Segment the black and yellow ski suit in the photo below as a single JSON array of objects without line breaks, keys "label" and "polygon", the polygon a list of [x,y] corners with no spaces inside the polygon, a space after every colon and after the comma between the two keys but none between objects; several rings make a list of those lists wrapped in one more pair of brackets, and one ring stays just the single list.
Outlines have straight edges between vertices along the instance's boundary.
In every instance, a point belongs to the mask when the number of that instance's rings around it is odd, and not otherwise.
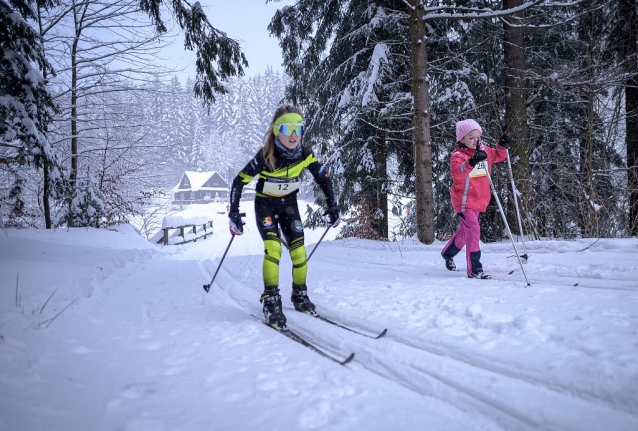
[{"label": "black and yellow ski suit", "polygon": [[239,212],[239,203],[243,187],[257,175],[256,196],[254,204],[257,227],[264,242],[265,253],[263,263],[263,277],[265,290],[277,289],[279,285],[279,264],[282,252],[282,246],[279,232],[280,228],[288,245],[293,267],[292,274],[294,287],[305,286],[307,273],[307,258],[304,242],[304,233],[297,201],[301,174],[304,169],[308,169],[325,194],[328,207],[336,206],[332,184],[327,173],[310,149],[302,146],[298,156],[291,159],[282,156],[279,149],[275,149],[276,160],[274,169],[268,168],[261,149],[255,156],[239,173],[233,181],[230,197],[230,212]]}]

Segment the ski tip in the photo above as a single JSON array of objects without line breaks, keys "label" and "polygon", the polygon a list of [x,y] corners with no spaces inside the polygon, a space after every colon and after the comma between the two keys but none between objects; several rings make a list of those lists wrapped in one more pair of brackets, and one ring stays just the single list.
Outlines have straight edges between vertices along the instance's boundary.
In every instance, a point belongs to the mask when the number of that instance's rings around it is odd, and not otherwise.
[{"label": "ski tip", "polygon": [[345,365],[349,363],[354,359],[355,353],[353,352],[344,360],[340,362],[341,365]]},{"label": "ski tip", "polygon": [[508,275],[510,275],[514,273],[514,270],[513,270],[509,272]]},{"label": "ski tip", "polygon": [[383,337],[387,334],[387,328],[385,329],[376,337],[375,338],[375,339],[379,339]]}]

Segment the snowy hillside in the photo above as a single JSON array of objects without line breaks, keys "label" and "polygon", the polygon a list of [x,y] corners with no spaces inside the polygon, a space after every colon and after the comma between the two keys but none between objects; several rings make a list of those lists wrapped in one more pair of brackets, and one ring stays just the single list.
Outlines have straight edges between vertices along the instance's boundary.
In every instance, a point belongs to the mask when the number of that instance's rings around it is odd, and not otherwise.
[{"label": "snowy hillside", "polygon": [[[247,234],[235,239],[209,294],[201,286],[209,282],[230,239],[223,204],[211,204],[215,235],[208,239],[177,246],[154,246],[127,225],[114,230],[0,230],[0,430],[123,430],[128,431],[211,430],[638,430],[638,239],[527,242],[529,288],[526,284],[509,242],[482,245],[484,269],[496,278],[488,281],[466,279],[463,259],[456,259],[460,272],[447,272],[439,254],[443,242],[427,246],[409,241],[387,243],[359,240],[334,241],[333,229],[309,262],[309,294],[321,315],[371,335],[388,328],[387,336],[377,340],[352,333],[294,311],[290,303],[291,263],[285,251],[281,264],[282,298],[291,329],[332,355],[343,359],[353,351],[356,358],[346,366],[338,365],[270,329],[250,315],[260,313],[262,243],[257,232],[250,203],[240,209],[248,213]],[[308,254],[323,232],[307,231]]]}]

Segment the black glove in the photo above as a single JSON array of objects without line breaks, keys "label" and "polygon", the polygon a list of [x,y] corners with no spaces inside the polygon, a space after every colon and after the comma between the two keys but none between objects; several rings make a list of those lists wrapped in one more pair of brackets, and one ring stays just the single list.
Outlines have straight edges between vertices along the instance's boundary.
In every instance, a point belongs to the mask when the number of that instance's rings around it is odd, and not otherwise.
[{"label": "black glove", "polygon": [[241,218],[241,214],[238,212],[229,212],[228,216],[229,218],[229,227],[230,231],[233,236],[238,235],[243,235],[243,225],[245,224]]},{"label": "black glove", "polygon": [[340,212],[335,204],[329,206],[326,212],[324,212],[324,216],[328,215],[330,224],[333,228],[338,226],[341,220],[340,216]]},{"label": "black glove", "polygon": [[507,149],[508,149],[511,144],[513,143],[513,139],[506,133],[504,133],[500,138],[498,142],[498,144]]},{"label": "black glove", "polygon": [[473,167],[478,163],[482,161],[487,159],[487,153],[483,150],[477,148],[475,152],[472,156],[468,161],[469,165]]}]

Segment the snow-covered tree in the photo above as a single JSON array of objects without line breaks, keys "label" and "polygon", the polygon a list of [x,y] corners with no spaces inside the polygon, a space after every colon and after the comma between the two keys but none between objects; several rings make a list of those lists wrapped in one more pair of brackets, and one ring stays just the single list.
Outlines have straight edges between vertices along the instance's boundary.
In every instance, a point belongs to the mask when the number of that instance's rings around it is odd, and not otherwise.
[{"label": "snow-covered tree", "polygon": [[[492,3],[471,1],[453,5],[431,5],[420,0],[406,1],[384,1],[366,2],[354,0],[344,2],[301,0],[294,5],[284,7],[276,13],[269,27],[271,33],[278,37],[284,53],[284,63],[293,80],[286,93],[290,100],[301,103],[311,114],[323,112],[328,101],[317,101],[312,90],[312,78],[323,69],[329,69],[321,74],[326,91],[341,101],[351,101],[352,94],[367,95],[354,104],[369,107],[372,93],[381,103],[394,102],[397,95],[401,99],[402,90],[391,90],[383,85],[375,86],[376,80],[381,74],[387,53],[403,49],[402,56],[387,61],[387,70],[394,70],[409,59],[409,73],[398,75],[394,72],[388,75],[402,84],[409,86],[411,110],[411,132],[416,206],[417,236],[421,242],[430,243],[434,240],[435,226],[434,176],[431,134],[431,115],[429,55],[430,41],[445,38],[454,38],[454,33],[447,33],[437,34],[437,23],[444,21],[469,21],[502,17],[528,8],[539,2],[528,2],[509,10],[492,9]],[[340,96],[341,89],[328,87],[339,85],[340,76],[359,70],[357,64],[369,52],[377,61],[375,66],[371,67],[367,82],[374,82],[369,87],[362,83],[358,89],[354,86]],[[374,29],[366,40],[367,49],[355,43],[349,56],[344,54],[342,62],[334,61],[334,46],[347,50],[346,40],[355,38],[367,18],[372,25],[366,26]],[[385,128],[378,126],[378,119],[367,118],[367,124],[375,131],[363,129],[355,133],[362,144],[375,141],[385,146]],[[387,18],[392,17],[388,22],[403,22],[402,32],[395,30],[388,44],[383,44],[377,23]],[[356,159],[381,164],[383,157],[374,160],[365,152]],[[343,128],[343,123],[333,117],[332,127]],[[324,54],[329,40],[332,44],[331,53]],[[352,21],[358,23],[350,32],[346,31]],[[375,88],[374,92],[365,92],[366,88]],[[435,52],[441,58],[447,53]],[[337,133],[333,141],[338,142],[340,138]],[[355,124],[348,123],[351,132]],[[348,158],[348,154],[341,154],[342,158]]]},{"label": "snow-covered tree", "polygon": [[[3,216],[7,214],[5,206],[10,204],[12,216],[19,217],[25,209],[23,194],[27,170],[31,167],[41,168],[45,172],[47,193],[54,193],[61,179],[59,163],[47,135],[47,128],[51,121],[55,112],[55,104],[47,86],[43,74],[51,75],[54,70],[45,56],[40,36],[33,26],[37,17],[34,8],[35,2],[23,0],[2,1],[0,3],[0,83],[0,169],[5,183],[14,183],[8,194],[1,197],[2,201],[1,209]],[[43,2],[42,7],[50,6],[48,2]]]},{"label": "snow-covered tree", "polygon": [[[364,1],[348,1],[339,6],[335,3],[307,0],[283,9],[274,17],[270,26],[271,32],[281,39],[286,67],[294,78],[288,89],[288,97],[300,105],[306,113],[308,128],[306,138],[325,159],[337,189],[341,208],[345,210],[362,200],[366,200],[368,208],[372,208],[376,216],[377,236],[387,238],[388,203],[387,198],[391,185],[388,176],[387,162],[389,155],[405,150],[406,115],[410,108],[407,68],[405,64],[407,32],[405,28],[407,15],[399,10],[405,6],[397,1],[368,2]],[[293,23],[288,20],[291,15],[304,15],[303,21]],[[329,48],[326,42],[332,38],[332,42]],[[313,27],[313,20],[319,23]]]}]

